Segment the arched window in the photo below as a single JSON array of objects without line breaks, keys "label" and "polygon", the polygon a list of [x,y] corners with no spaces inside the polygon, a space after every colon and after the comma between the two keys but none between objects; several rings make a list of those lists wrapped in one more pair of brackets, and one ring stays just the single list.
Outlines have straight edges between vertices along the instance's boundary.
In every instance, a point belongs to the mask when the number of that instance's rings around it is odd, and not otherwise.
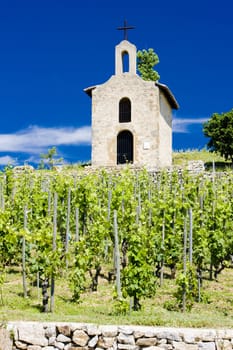
[{"label": "arched window", "polygon": [[117,137],[117,164],[133,163],[133,136],[131,132],[127,130],[124,130],[119,133]]},{"label": "arched window", "polygon": [[120,123],[131,122],[131,101],[127,98],[122,98],[119,103],[119,121]]},{"label": "arched window", "polygon": [[123,51],[122,54],[122,72],[125,73],[125,72],[129,72],[129,55],[127,51]]}]

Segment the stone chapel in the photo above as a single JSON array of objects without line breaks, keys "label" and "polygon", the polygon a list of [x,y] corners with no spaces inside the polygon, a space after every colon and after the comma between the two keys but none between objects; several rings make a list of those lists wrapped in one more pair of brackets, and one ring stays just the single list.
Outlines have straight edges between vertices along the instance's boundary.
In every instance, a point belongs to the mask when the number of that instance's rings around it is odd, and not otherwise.
[{"label": "stone chapel", "polygon": [[[150,170],[171,166],[172,162],[172,109],[178,109],[179,107],[175,98],[167,86],[158,82],[143,80],[137,73],[137,47],[127,40],[122,40],[115,48],[115,74],[103,84],[89,87],[83,90],[92,98],[92,166],[97,167],[113,167],[124,164],[131,164],[136,167],[144,167]],[[128,64],[125,64],[126,57]]]}]

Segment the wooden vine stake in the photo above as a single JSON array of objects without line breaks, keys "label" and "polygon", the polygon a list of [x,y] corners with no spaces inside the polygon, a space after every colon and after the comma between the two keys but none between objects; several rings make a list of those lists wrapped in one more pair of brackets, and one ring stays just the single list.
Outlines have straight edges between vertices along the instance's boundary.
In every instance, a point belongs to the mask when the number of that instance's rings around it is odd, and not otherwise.
[{"label": "wooden vine stake", "polygon": [[[187,240],[187,233],[186,220],[186,216],[184,219],[184,230],[183,253],[183,272],[185,277],[186,275],[186,265],[187,263],[186,258]],[[186,287],[184,284],[183,288],[182,303],[182,311],[185,312],[186,310]]]},{"label": "wooden vine stake", "polygon": [[107,221],[110,221],[111,209],[112,194],[112,192],[110,189],[108,192],[108,204],[107,217]]},{"label": "wooden vine stake", "polygon": [[69,187],[68,193],[67,208],[67,215],[66,228],[65,245],[66,261],[66,268],[68,271],[68,259],[67,255],[69,250],[69,246],[70,232],[70,209],[71,195],[71,191]]},{"label": "wooden vine stake", "polygon": [[75,212],[75,242],[78,242],[79,240],[79,207],[76,207]]},{"label": "wooden vine stake", "polygon": [[24,230],[24,234],[22,238],[22,270],[23,288],[23,293],[25,299],[27,296],[27,289],[26,272],[26,240],[25,235],[27,228],[27,206],[25,206],[24,209],[24,225],[23,223]]},{"label": "wooden vine stake", "polygon": [[189,208],[189,260],[190,266],[192,265],[193,249],[193,217],[192,208]]},{"label": "wooden vine stake", "polygon": [[122,297],[121,287],[120,272],[120,255],[119,246],[118,231],[117,216],[117,212],[118,211],[114,210],[114,251],[115,263],[116,279],[117,297],[119,299],[123,298]]},{"label": "wooden vine stake", "polygon": [[[54,196],[54,203],[53,222],[53,236],[52,249],[55,253],[56,249],[56,245],[57,227],[57,194],[55,191]],[[54,311],[55,299],[55,280],[54,271],[51,276],[51,292],[50,307],[50,311],[52,312]]]},{"label": "wooden vine stake", "polygon": [[164,270],[164,250],[165,234],[165,214],[163,218],[162,229],[162,257],[161,262],[160,279],[160,288],[163,284],[163,280]]},{"label": "wooden vine stake", "polygon": [[2,211],[4,211],[5,207],[4,192],[4,186],[2,182],[0,184],[0,206]]}]

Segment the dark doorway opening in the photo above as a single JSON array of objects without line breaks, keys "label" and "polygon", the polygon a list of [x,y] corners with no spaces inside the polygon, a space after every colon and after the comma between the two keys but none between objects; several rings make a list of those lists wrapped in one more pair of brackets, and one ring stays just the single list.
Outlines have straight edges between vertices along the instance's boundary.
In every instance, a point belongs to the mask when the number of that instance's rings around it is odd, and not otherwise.
[{"label": "dark doorway opening", "polygon": [[119,133],[117,137],[117,164],[133,163],[133,136],[131,132],[127,130],[124,130]]}]

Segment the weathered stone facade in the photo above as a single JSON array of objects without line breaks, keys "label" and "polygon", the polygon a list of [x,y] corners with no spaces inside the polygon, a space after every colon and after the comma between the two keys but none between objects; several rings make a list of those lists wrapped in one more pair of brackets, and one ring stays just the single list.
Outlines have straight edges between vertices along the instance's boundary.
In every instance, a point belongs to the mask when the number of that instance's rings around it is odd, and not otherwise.
[{"label": "weathered stone facade", "polygon": [[[172,162],[172,108],[178,109],[178,105],[174,97],[168,87],[157,82],[145,81],[136,74],[136,47],[128,41],[124,40],[115,48],[115,74],[104,84],[91,87],[84,90],[88,95],[92,97],[92,165],[96,167],[103,166],[108,167],[116,166],[119,158],[119,136],[122,131],[128,131],[132,137],[132,141],[125,141],[129,143],[132,142],[132,159],[129,160],[137,167],[145,167],[149,169],[156,169],[167,166],[171,166]],[[131,114],[130,121],[125,122],[119,121],[119,104],[124,98],[130,101]],[[123,62],[123,58],[126,53],[128,55],[129,63],[128,71],[124,71]]]},{"label": "weathered stone facade", "polygon": [[8,336],[13,333],[13,341],[5,338],[5,344],[14,343],[9,347],[2,347],[0,343],[0,349],[5,350],[87,350],[91,349],[102,350],[106,349],[115,350],[121,349],[124,350],[221,350],[233,350],[233,330],[229,329],[222,330],[206,329],[193,329],[183,328],[185,329],[162,327],[130,326],[99,326],[91,324],[86,324],[70,323],[71,324],[58,323],[14,322],[7,325],[9,331]]}]

